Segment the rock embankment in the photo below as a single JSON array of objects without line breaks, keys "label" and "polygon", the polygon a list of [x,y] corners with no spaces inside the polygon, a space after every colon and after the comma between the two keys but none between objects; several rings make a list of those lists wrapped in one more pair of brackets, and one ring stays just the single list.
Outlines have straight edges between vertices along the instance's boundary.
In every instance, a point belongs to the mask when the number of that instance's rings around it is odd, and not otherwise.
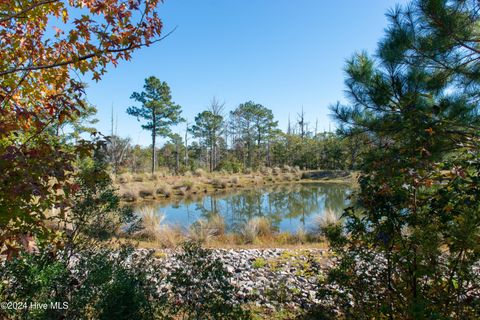
[{"label": "rock embankment", "polygon": [[[322,249],[305,249],[299,250],[277,249],[213,249],[212,258],[221,260],[225,268],[231,275],[230,282],[236,289],[236,298],[239,303],[251,303],[268,308],[274,308],[279,305],[294,308],[298,307],[305,308],[319,302],[316,297],[318,281],[324,277],[326,270],[331,263],[327,257],[327,251]],[[173,250],[163,250],[163,257],[158,259],[167,273],[178,265]]]}]

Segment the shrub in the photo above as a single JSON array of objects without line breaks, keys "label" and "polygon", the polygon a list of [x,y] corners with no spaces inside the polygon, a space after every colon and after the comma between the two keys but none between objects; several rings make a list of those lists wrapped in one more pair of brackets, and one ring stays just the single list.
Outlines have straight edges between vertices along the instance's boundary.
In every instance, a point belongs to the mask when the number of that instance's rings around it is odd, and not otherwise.
[{"label": "shrub", "polygon": [[[154,319],[156,315],[163,314],[166,307],[166,297],[159,294],[156,289],[156,282],[162,281],[162,276],[158,268],[153,265],[151,254],[133,257],[133,248],[122,247],[119,251],[114,252],[107,250],[89,250],[78,252],[73,256],[61,252],[58,256],[50,249],[41,249],[39,253],[33,254],[23,253],[19,257],[5,263],[0,274],[2,284],[1,301],[21,301],[29,304],[34,302],[51,304],[56,302],[67,303],[69,308],[64,309],[46,308],[48,309],[36,308],[28,310],[28,319]],[[2,318],[12,318],[17,319],[19,311],[7,309],[0,311]],[[7,312],[3,316],[1,312]]]},{"label": "shrub", "polygon": [[66,237],[58,240],[64,240],[69,248],[78,247],[90,247],[100,241],[102,242],[109,241],[121,231],[124,233],[133,233],[138,225],[137,218],[130,207],[120,205],[120,200],[117,195],[117,190],[112,186],[112,181],[107,173],[103,164],[98,162],[93,163],[81,163],[75,179],[78,190],[71,199],[72,203],[71,209],[64,215],[58,215],[50,218],[50,221],[67,227]]},{"label": "shrub", "polygon": [[229,283],[229,279],[232,275],[224,268],[222,262],[212,256],[211,251],[202,248],[197,244],[193,242],[186,242],[183,246],[183,251],[176,255],[176,259],[180,262],[167,277],[167,281],[171,284],[175,303],[171,305],[172,314],[178,318],[189,319],[250,319],[250,315],[235,303],[235,288]]},{"label": "shrub", "polygon": [[259,257],[253,261],[252,266],[253,268],[257,269],[265,267],[267,265],[267,261],[263,258]]},{"label": "shrub", "polygon": [[218,169],[223,170],[230,173],[238,173],[242,172],[243,166],[243,164],[239,161],[236,159],[232,158],[230,159],[226,159],[220,162]]}]

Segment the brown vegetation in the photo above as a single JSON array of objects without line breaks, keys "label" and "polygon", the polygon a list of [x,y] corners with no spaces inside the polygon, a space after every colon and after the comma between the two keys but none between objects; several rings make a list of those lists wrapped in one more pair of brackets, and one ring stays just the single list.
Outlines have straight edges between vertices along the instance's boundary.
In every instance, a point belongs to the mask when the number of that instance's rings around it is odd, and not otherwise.
[{"label": "brown vegetation", "polygon": [[148,174],[136,174],[124,173],[115,178],[115,182],[119,190],[119,194],[122,200],[126,202],[133,202],[145,200],[150,200],[166,198],[189,198],[194,195],[203,194],[216,194],[242,188],[288,183],[299,181],[306,182],[322,181],[335,182],[354,182],[355,178],[355,174],[344,171],[340,174],[335,171],[302,171],[297,167],[284,166],[283,168],[262,168],[258,171],[233,176],[227,172],[219,172],[207,173],[201,169],[197,169],[194,173],[188,172],[181,176],[177,176],[161,174],[152,175]]}]

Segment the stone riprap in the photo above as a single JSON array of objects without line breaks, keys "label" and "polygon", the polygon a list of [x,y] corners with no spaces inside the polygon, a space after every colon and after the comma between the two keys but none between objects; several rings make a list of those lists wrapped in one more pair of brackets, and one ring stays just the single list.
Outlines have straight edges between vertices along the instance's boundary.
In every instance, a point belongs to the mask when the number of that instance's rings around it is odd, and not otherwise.
[{"label": "stone riprap", "polygon": [[[303,249],[299,250],[281,249],[212,249],[212,258],[221,260],[226,270],[231,274],[230,282],[236,289],[236,298],[239,303],[253,303],[259,306],[270,308],[274,308],[279,305],[294,308],[298,307],[306,308],[319,302],[316,297],[318,279],[324,277],[326,269],[330,266],[331,262],[327,257],[327,251],[322,249]],[[158,261],[166,273],[178,266],[174,250],[162,250],[159,255]]]}]

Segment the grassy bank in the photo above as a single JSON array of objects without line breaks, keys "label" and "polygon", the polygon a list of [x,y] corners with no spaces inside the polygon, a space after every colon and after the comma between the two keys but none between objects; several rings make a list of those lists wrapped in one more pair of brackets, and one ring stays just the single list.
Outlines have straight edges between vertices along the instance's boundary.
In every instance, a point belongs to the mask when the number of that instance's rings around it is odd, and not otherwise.
[{"label": "grassy bank", "polygon": [[333,183],[355,183],[356,177],[355,173],[344,171],[303,171],[296,167],[286,166],[282,168],[265,168],[258,171],[239,174],[234,174],[226,172],[216,172],[208,173],[201,169],[179,176],[169,175],[164,173],[150,174],[136,174],[124,173],[115,178],[115,183],[119,190],[119,194],[122,200],[126,202],[134,202],[167,199],[178,199],[189,198],[201,195],[223,193],[244,188],[248,188],[296,182],[317,182],[321,181]]},{"label": "grassy bank", "polygon": [[154,209],[146,207],[140,210],[142,229],[136,233],[129,236],[129,240],[137,241],[139,247],[151,249],[168,248],[175,248],[187,240],[196,242],[207,248],[240,249],[282,248],[289,249],[305,248],[320,249],[327,248],[323,232],[326,226],[339,223],[339,218],[333,211],[327,210],[321,215],[314,217],[312,225],[307,229],[299,228],[295,233],[285,232],[280,232],[273,227],[269,219],[262,217],[254,217],[247,221],[234,233],[226,231],[226,224],[224,218],[219,214],[198,220],[187,228],[168,224],[164,220],[165,215],[154,211]]}]

